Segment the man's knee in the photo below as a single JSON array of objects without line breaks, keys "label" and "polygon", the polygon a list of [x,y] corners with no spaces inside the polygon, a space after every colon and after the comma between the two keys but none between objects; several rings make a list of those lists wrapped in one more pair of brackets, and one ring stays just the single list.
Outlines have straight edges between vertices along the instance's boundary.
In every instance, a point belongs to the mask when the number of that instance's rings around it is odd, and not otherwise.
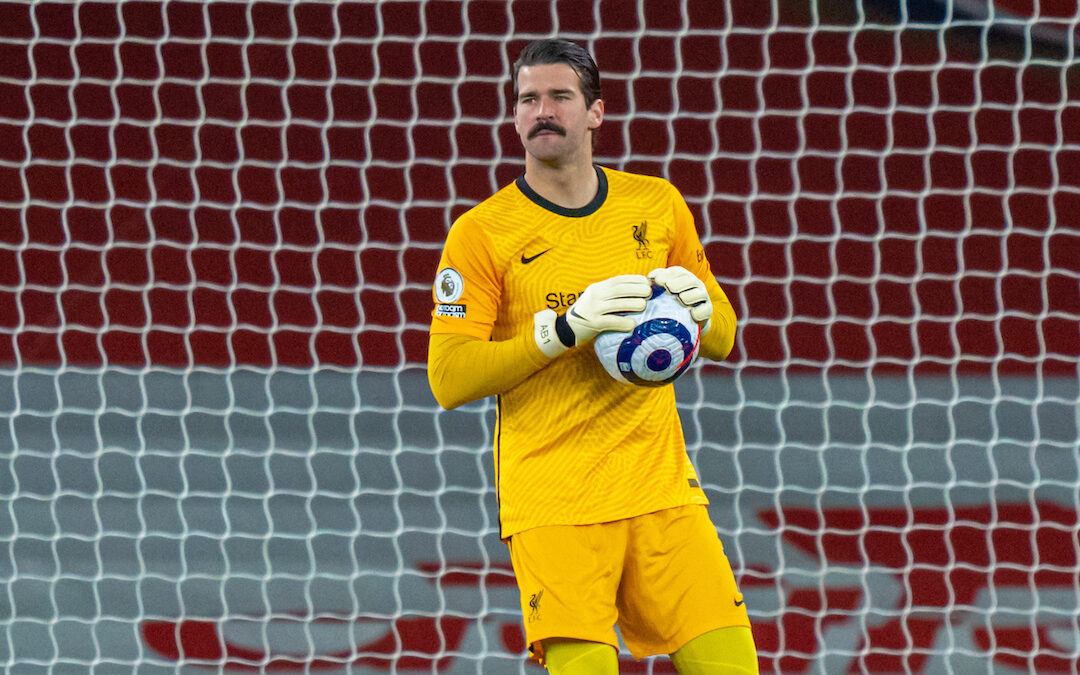
[{"label": "man's knee", "polygon": [[670,656],[681,675],[711,675],[725,673],[744,675],[755,675],[759,672],[756,649],[750,628],[743,626],[734,626],[711,631],[693,639]]},{"label": "man's knee", "polygon": [[604,643],[567,639],[549,639],[542,642],[543,662],[548,671],[554,675],[618,675],[618,651],[612,646]]}]

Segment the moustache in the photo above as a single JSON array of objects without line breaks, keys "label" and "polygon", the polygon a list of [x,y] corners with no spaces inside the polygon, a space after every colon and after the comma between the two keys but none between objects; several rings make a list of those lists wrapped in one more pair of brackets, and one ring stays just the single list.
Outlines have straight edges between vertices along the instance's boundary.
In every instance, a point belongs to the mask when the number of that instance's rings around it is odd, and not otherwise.
[{"label": "moustache", "polygon": [[552,131],[560,135],[565,136],[566,132],[564,128],[552,122],[539,122],[529,131],[528,136],[529,140],[533,138],[542,131],[549,130],[547,131]]}]

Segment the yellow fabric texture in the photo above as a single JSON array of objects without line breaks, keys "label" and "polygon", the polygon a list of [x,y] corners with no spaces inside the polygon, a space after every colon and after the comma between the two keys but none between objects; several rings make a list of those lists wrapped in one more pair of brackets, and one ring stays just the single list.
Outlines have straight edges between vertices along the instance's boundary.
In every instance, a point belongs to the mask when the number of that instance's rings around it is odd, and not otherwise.
[{"label": "yellow fabric texture", "polygon": [[552,675],[618,675],[618,655],[616,649],[607,644],[571,640],[569,641],[554,641],[545,645],[545,666]]},{"label": "yellow fabric texture", "polygon": [[711,631],[692,640],[671,656],[678,672],[682,675],[757,675],[759,671],[756,649],[750,627],[733,626]]},{"label": "yellow fabric texture", "polygon": [[532,646],[552,638],[570,638],[618,646],[618,639],[614,627],[617,621],[625,645],[635,658],[672,653],[691,640],[714,629],[732,626],[750,626],[747,610],[721,542],[704,506],[688,505],[617,521],[579,526],[558,525],[534,528],[515,534],[509,541],[510,555],[519,589],[526,643]]},{"label": "yellow fabric texture", "polygon": [[[486,396],[505,392],[547,364],[550,360],[541,353],[530,333],[499,342],[482,341],[467,335],[438,333],[429,336],[429,381],[439,403],[448,410]],[[462,377],[460,373],[468,373],[468,377]]]},{"label": "yellow fabric texture", "polygon": [[[533,344],[533,314],[546,308],[564,313],[589,284],[620,274],[646,274],[654,268],[680,265],[704,280],[714,304],[711,330],[702,340],[701,355],[715,359],[727,357],[734,340],[736,315],[711,272],[688,207],[674,186],[662,179],[603,169],[601,185],[607,194],[599,208],[573,211],[548,208],[526,194],[515,182],[459,217],[449,232],[436,276],[429,359],[429,379],[437,400],[453,405],[492,395],[498,395],[494,453],[502,537],[536,526],[605,522],[690,503],[708,503],[686,454],[672,387],[644,388],[615,382],[600,366],[590,343],[576,347],[542,365],[545,358]],[[444,334],[470,336],[474,341],[439,339]]]}]

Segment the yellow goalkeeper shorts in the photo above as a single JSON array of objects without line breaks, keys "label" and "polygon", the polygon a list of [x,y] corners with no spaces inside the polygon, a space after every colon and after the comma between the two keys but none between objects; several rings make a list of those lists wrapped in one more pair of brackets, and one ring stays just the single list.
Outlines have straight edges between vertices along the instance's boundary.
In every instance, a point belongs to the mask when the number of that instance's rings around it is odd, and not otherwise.
[{"label": "yellow goalkeeper shorts", "polygon": [[551,526],[535,528],[513,535],[508,543],[520,594],[526,638],[532,657],[542,660],[541,641],[550,638],[570,638],[605,643],[619,648],[614,626],[617,622],[625,644],[635,658],[672,653],[692,639],[711,630],[733,626],[751,626],[730,565],[704,505],[687,505],[614,522],[579,526]]}]

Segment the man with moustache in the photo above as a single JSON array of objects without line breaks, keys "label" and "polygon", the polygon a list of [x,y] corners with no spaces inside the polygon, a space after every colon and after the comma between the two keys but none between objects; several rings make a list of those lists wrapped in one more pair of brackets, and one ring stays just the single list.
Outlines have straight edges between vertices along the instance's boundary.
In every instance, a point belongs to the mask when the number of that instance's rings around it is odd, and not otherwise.
[{"label": "man with moustache", "polygon": [[672,386],[649,388],[619,383],[605,373],[589,342],[602,331],[630,331],[635,323],[623,313],[642,311],[655,283],[678,297],[702,328],[700,355],[717,361],[726,358],[734,345],[735,312],[712,274],[685,200],[668,181],[593,165],[593,140],[605,116],[598,70],[589,52],[572,42],[552,39],[530,42],[514,65],[514,124],[526,151],[525,174],[460,217],[450,229],[436,276],[429,351],[429,380],[437,401],[448,409],[488,396],[496,396],[497,412],[494,451],[501,538],[508,544],[519,589],[529,652],[556,675],[618,673],[616,625],[634,658],[669,653],[680,673],[758,673],[756,652],[744,601],[706,508],[707,500],[686,451]]}]

